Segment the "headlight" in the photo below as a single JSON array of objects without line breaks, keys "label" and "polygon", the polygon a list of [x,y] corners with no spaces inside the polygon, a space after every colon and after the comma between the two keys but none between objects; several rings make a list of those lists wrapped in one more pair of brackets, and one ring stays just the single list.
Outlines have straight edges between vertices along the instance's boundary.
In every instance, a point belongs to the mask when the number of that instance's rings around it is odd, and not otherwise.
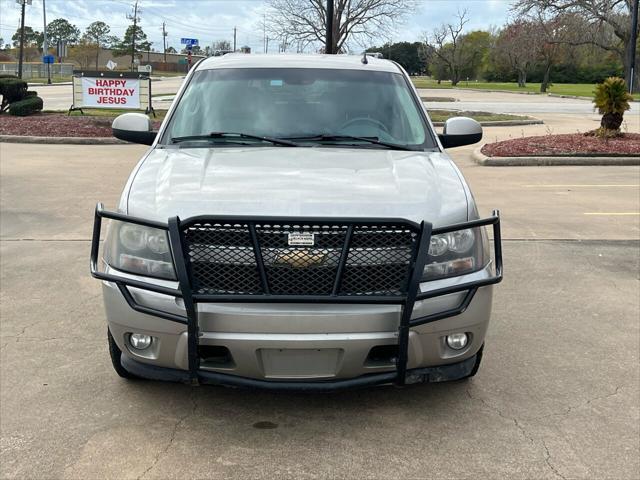
[{"label": "headlight", "polygon": [[115,269],[134,274],[172,280],[176,279],[172,257],[170,252],[167,231],[163,230],[120,221],[112,221],[105,241],[104,260],[106,264]]},{"label": "headlight", "polygon": [[439,235],[435,235],[431,237],[427,262],[425,266],[422,281],[428,281],[470,273],[485,267],[488,261],[487,241],[484,229],[479,228],[461,230]]}]

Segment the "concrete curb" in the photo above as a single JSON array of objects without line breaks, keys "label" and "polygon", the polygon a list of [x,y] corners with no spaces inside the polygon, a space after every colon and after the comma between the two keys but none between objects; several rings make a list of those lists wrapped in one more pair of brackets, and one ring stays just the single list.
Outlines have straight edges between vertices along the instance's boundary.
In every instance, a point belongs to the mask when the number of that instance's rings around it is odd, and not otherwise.
[{"label": "concrete curb", "polygon": [[55,137],[33,136],[9,135],[0,135],[0,143],[19,143],[42,144],[64,144],[87,145],[109,145],[126,144],[130,143],[111,137]]},{"label": "concrete curb", "polygon": [[[549,93],[547,94],[549,97],[562,98],[579,99],[589,101],[593,101],[593,97],[581,96],[570,95],[562,94]],[[640,100],[632,99],[631,102],[635,102],[636,103],[640,102]]]},{"label": "concrete curb", "polygon": [[484,89],[469,87],[451,87],[451,89],[465,91],[489,92],[494,93],[510,93],[524,95],[545,95],[539,92],[509,90],[493,89]]},{"label": "concrete curb", "polygon": [[484,166],[640,166],[640,157],[624,156],[545,156],[513,157],[489,157],[481,153],[484,144],[474,150],[472,157],[477,164]]},{"label": "concrete curb", "polygon": [[547,92],[547,96],[557,98],[561,98],[578,99],[590,101],[594,99],[592,97],[580,96],[562,94],[548,93]]},{"label": "concrete curb", "polygon": [[[453,87],[450,89],[456,90],[469,91],[469,90],[485,92],[502,93],[510,93],[524,95],[537,95],[553,97],[558,98],[564,98],[585,100],[590,101],[594,99],[591,97],[570,95],[553,93],[548,92],[546,93],[526,91],[501,90],[472,88],[470,87]],[[633,99],[632,102],[640,102],[640,100]]]},{"label": "concrete curb", "polygon": [[[485,127],[498,126],[517,126],[536,125],[540,125],[545,123],[541,120],[537,119],[533,119],[529,120],[516,120],[494,121],[487,121],[479,122],[481,126]],[[437,127],[442,127],[446,123],[442,122],[433,122],[433,125]]]},{"label": "concrete curb", "polygon": [[455,98],[451,97],[434,97],[424,96],[426,97],[421,96],[420,98],[423,103],[452,103],[459,102],[459,100]]}]

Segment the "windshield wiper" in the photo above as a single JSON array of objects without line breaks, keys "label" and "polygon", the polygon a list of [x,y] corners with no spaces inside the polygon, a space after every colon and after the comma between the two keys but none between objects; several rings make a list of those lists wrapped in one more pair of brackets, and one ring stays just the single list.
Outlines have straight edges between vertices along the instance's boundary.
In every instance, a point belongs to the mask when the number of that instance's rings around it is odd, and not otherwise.
[{"label": "windshield wiper", "polygon": [[378,137],[364,137],[347,135],[327,134],[320,134],[318,135],[313,135],[301,137],[287,137],[293,140],[308,141],[343,141],[354,140],[362,142],[366,142],[372,144],[384,146],[391,149],[400,150],[414,151],[416,150],[406,145],[397,144],[379,140]]},{"label": "windshield wiper", "polygon": [[177,143],[190,141],[207,140],[225,138],[231,138],[252,139],[272,143],[272,144],[290,147],[295,147],[300,146],[296,143],[288,140],[264,136],[261,136],[243,133],[231,132],[212,132],[206,135],[198,135],[175,137],[171,138],[171,143]]}]

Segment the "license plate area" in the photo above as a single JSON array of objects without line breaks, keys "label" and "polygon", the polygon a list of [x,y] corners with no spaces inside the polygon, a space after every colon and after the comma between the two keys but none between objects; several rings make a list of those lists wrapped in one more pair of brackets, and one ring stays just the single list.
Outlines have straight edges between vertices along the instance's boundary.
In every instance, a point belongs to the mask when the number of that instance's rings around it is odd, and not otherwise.
[{"label": "license plate area", "polygon": [[328,378],[335,377],[337,373],[339,363],[343,353],[342,349],[333,348],[329,349],[324,348],[322,349],[259,349],[257,353],[260,360],[265,378],[291,379],[302,378]]}]

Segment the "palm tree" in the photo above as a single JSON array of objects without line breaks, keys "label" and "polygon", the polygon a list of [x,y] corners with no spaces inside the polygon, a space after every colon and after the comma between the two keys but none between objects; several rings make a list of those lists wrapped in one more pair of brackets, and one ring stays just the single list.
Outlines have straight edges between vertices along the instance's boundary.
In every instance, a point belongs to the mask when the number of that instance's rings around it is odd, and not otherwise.
[{"label": "palm tree", "polygon": [[630,109],[630,102],[633,98],[627,91],[624,79],[616,77],[609,77],[602,83],[596,86],[593,102],[595,106],[602,115],[601,126],[597,134],[600,136],[614,136],[620,134],[620,126],[622,125],[624,112]]}]

